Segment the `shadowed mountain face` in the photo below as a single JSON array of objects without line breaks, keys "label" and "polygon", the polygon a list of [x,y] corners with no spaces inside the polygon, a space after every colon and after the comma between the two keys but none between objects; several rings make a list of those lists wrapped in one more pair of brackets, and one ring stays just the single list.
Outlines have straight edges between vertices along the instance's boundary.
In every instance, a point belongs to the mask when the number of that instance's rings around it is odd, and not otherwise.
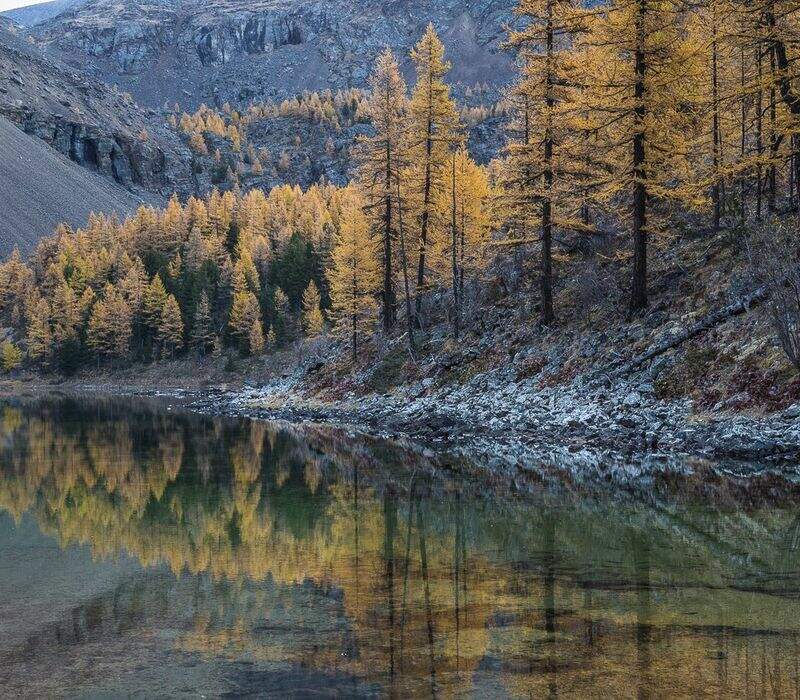
[{"label": "shadowed mountain face", "polygon": [[[125,86],[142,104],[159,105],[168,100],[188,107],[204,100],[243,100],[285,96],[306,89],[362,87],[376,55],[387,45],[404,58],[431,20],[441,34],[453,64],[452,82],[503,84],[510,78],[510,60],[499,48],[505,34],[504,25],[513,21],[514,0],[446,0],[414,2],[389,0],[361,0],[349,3],[331,3],[320,0],[210,0],[163,0],[159,2],[108,0],[91,0],[33,28],[35,39],[60,52],[74,65],[90,69],[107,80]],[[407,57],[404,68],[411,69]]]},{"label": "shadowed mountain face", "polygon": [[41,141],[25,134],[4,118],[0,117],[0,212],[0,255],[7,255],[17,246],[23,254],[32,250],[39,238],[52,233],[59,223],[66,222],[74,226],[85,225],[90,212],[117,213],[123,215],[130,213],[141,203],[139,198],[110,181],[71,162]]}]

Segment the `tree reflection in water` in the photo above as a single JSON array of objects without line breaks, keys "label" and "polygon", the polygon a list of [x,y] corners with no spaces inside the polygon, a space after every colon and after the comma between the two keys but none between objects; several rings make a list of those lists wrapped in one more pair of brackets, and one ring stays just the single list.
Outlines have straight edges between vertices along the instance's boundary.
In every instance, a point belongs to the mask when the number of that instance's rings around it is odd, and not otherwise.
[{"label": "tree reflection in water", "polygon": [[236,688],[276,692],[298,681],[288,670],[303,669],[303,682],[345,694],[376,693],[399,697],[477,694],[531,697],[750,695],[795,696],[799,691],[796,487],[784,485],[780,504],[762,496],[776,485],[714,482],[714,507],[697,495],[696,484],[667,480],[621,494],[562,485],[523,499],[490,493],[475,484],[435,476],[442,466],[409,447],[313,427],[301,429],[242,420],[201,417],[145,401],[62,399],[5,402],[0,415],[0,508],[7,514],[0,529],[31,521],[65,551],[88,546],[98,567],[131,554],[140,565],[113,586],[24,631],[25,643],[0,644],[0,685],[27,694],[33,683],[41,695],[72,687],[79,666],[83,691],[99,682],[85,656],[107,669],[116,643],[145,657],[155,643],[161,654],[190,656],[206,673],[246,662]]}]

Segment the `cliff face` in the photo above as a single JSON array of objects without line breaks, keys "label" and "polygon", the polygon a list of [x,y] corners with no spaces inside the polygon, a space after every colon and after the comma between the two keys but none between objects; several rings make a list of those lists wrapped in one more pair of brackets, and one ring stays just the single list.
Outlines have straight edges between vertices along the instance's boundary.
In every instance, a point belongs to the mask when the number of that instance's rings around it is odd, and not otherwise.
[{"label": "cliff face", "polygon": [[12,30],[0,28],[0,114],[15,123],[26,133],[44,141],[70,160],[102,174],[131,190],[143,190],[167,196],[174,190],[185,191],[191,188],[187,151],[174,133],[165,128],[161,119],[137,106],[130,97],[44,56]]},{"label": "cliff face", "polygon": [[[202,102],[217,104],[281,99],[308,90],[365,86],[376,56],[387,46],[394,50],[409,78],[413,72],[408,53],[431,20],[443,38],[453,69],[448,79],[458,89],[481,82],[498,88],[512,77],[510,57],[500,49],[517,0],[359,0],[337,3],[317,0],[57,0],[57,16],[38,18],[25,29],[11,26],[6,17],[0,16],[0,114],[76,163],[101,174],[132,191],[164,197],[206,192],[214,183],[211,171],[166,121],[164,103],[190,110]],[[290,120],[277,120],[251,133],[252,143],[277,155],[285,151],[293,158],[288,172],[267,172],[251,185],[269,186],[285,180],[308,185],[322,175],[335,182],[347,181],[351,132],[336,133]],[[472,130],[470,144],[480,161],[487,161],[500,147],[477,128]],[[305,151],[295,153],[295,140],[300,133]],[[335,154],[326,153],[332,140]]]},{"label": "cliff face", "polygon": [[72,64],[91,68],[107,80],[123,85],[141,101],[159,105],[170,94],[184,105],[213,98],[236,99],[286,96],[307,88],[363,86],[376,55],[387,45],[404,58],[431,20],[443,37],[453,64],[452,82],[501,84],[510,77],[510,58],[499,49],[505,35],[504,26],[513,21],[514,0],[357,0],[347,3],[332,3],[322,0],[155,0],[90,0],[32,29],[37,40],[67,57]]}]

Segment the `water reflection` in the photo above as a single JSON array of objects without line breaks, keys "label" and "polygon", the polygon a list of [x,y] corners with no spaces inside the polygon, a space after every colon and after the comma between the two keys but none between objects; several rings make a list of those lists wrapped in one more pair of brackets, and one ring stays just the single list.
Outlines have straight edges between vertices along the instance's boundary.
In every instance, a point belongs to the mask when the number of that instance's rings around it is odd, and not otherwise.
[{"label": "water reflection", "polygon": [[610,495],[567,487],[515,500],[435,476],[442,465],[398,445],[317,429],[301,430],[246,421],[200,417],[147,402],[63,399],[5,402],[0,413],[0,549],[0,641],[0,686],[6,695],[284,695],[291,691],[336,695],[570,697],[795,696],[799,695],[798,512],[793,486],[773,483],[713,483],[713,509],[697,492],[710,486],[664,480],[640,492]]}]

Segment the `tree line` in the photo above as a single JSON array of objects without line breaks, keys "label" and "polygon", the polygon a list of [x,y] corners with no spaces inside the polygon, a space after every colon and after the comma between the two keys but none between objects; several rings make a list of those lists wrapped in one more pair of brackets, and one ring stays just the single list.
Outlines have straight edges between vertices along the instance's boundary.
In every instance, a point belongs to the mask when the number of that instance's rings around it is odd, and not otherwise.
[{"label": "tree line", "polygon": [[516,107],[509,156],[505,164],[509,217],[521,240],[535,230],[540,246],[542,321],[549,324],[555,317],[552,294],[552,246],[555,229],[589,234],[610,226],[631,234],[629,310],[634,313],[648,306],[648,241],[668,231],[677,217],[692,213],[694,226],[707,215],[710,229],[739,225],[797,208],[800,197],[800,88],[797,69],[800,10],[795,0],[617,0],[588,8],[578,0],[522,0],[517,10],[523,27],[510,33],[508,46],[518,52],[520,75],[511,95]]},{"label": "tree line", "polygon": [[[191,351],[201,355],[228,347],[254,356],[305,334],[313,337],[323,331],[323,310],[331,305],[323,260],[328,258],[350,194],[347,190],[318,185],[305,192],[296,187],[282,186],[265,195],[262,191],[211,193],[206,199],[190,198],[184,206],[174,197],[163,211],[145,207],[122,223],[112,216],[92,215],[86,227],[75,232],[64,226],[40,244],[28,262],[15,253],[0,267],[0,313],[24,340],[28,360],[43,366],[69,372],[88,362],[155,361]],[[4,345],[12,365],[23,358]]]},{"label": "tree line", "polygon": [[[431,28],[414,53],[421,79],[409,100],[394,56],[382,55],[372,79],[373,90],[366,106],[376,127],[375,135],[358,142],[359,179],[344,189],[322,184],[305,191],[284,185],[269,192],[214,191],[204,199],[191,197],[184,205],[174,197],[162,211],[146,206],[126,221],[94,214],[85,228],[74,231],[65,226],[41,243],[28,262],[15,253],[0,267],[0,314],[23,338],[28,361],[67,372],[90,362],[154,361],[191,352],[201,354],[230,348],[254,356],[303,336],[316,337],[329,326],[345,335],[355,354],[381,313],[386,330],[394,326],[397,316],[395,240],[399,240],[408,305],[414,290],[417,314],[425,291],[444,284],[464,287],[466,271],[476,268],[489,230],[485,209],[489,202],[487,176],[467,155],[454,103],[441,79],[445,69],[442,45]],[[204,122],[204,127],[233,135],[236,116],[227,127],[210,111],[202,110],[183,121]],[[7,365],[16,365],[21,358],[16,347],[6,344]],[[414,221],[424,221],[422,232],[415,231]],[[452,242],[458,253],[447,253]]]}]

